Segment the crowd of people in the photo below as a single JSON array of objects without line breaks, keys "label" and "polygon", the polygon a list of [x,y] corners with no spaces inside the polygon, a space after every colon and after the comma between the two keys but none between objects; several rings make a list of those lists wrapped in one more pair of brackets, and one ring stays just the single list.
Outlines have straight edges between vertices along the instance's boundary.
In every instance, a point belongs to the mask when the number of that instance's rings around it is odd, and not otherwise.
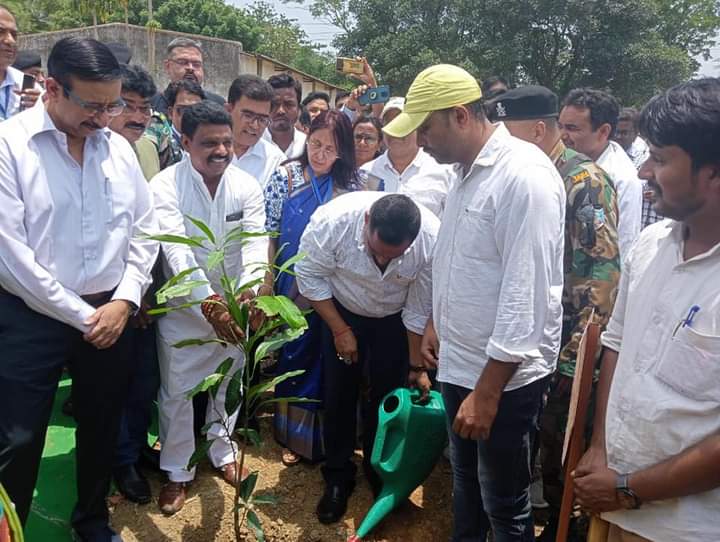
[{"label": "crowd of people", "polygon": [[[302,96],[302,84],[284,72],[268,78],[239,74],[226,98],[206,90],[202,45],[185,37],[170,42],[163,65],[170,84],[162,92],[125,46],[78,37],[62,38],[52,48],[44,71],[38,53],[17,50],[17,24],[10,10],[0,6],[0,416],[0,479],[24,524],[29,513],[55,392],[65,369],[73,377],[70,410],[76,421],[77,499],[71,520],[76,539],[93,542],[121,541],[111,528],[105,499],[113,481],[127,499],[145,505],[154,498],[141,465],[154,460],[146,437],[156,399],[159,417],[159,468],[168,477],[156,499],[164,515],[181,511],[196,470],[188,467],[199,438],[212,440],[206,455],[223,480],[235,487],[244,477],[230,441],[238,412],[225,412],[225,391],[189,400],[187,394],[228,356],[212,338],[233,338],[233,321],[207,247],[152,240],[153,235],[196,236],[200,219],[219,237],[238,228],[259,235],[225,249],[225,269],[241,283],[258,283],[241,301],[252,304],[254,296],[286,295],[308,313],[308,331],[279,351],[276,371],[305,370],[275,388],[276,398],[306,397],[315,403],[277,402],[272,427],[288,469],[304,461],[323,462],[324,494],[316,507],[319,522],[340,521],[356,484],[355,451],[360,434],[365,479],[376,496],[382,483],[369,462],[383,396],[400,386],[441,390],[447,414],[454,542],[534,541],[533,507],[551,510],[541,540],[555,540],[564,479],[563,446],[580,339],[590,320],[605,327],[598,361],[591,445],[571,475],[578,506],[611,522],[609,542],[720,541],[720,386],[720,78],[695,79],[662,92],[638,110],[624,107],[607,91],[579,87],[561,99],[545,86],[510,86],[501,76],[479,81],[457,65],[435,64],[418,74],[405,96],[363,108],[357,99],[378,81],[366,59],[358,88],[333,100],[321,91]],[[188,300],[199,304],[153,319],[148,313],[160,284],[179,273],[199,282]],[[250,263],[296,261],[293,274],[264,272]],[[183,350],[172,346],[187,338],[208,339],[206,344]],[[246,361],[239,355],[231,364],[239,370]]]}]

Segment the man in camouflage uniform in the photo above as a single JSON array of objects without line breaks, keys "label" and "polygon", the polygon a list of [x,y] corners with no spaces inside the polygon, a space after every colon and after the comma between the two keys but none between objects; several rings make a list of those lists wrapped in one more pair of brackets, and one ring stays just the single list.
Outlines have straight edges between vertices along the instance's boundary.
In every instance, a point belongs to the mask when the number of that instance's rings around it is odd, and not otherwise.
[{"label": "man in camouflage uniform", "polygon": [[164,97],[168,104],[168,110],[167,114],[155,111],[143,136],[151,141],[157,150],[161,171],[178,162],[182,159],[183,152],[180,135],[182,117],[184,109],[205,99],[205,93],[198,83],[185,79],[169,84],[164,93]]},{"label": "man in camouflage uniform", "polygon": [[562,342],[557,371],[547,397],[547,403],[540,421],[541,429],[540,433],[544,494],[550,505],[550,523],[539,540],[554,540],[562,493],[563,476],[561,458],[571,390],[580,339],[593,311],[597,322],[604,327],[608,321],[614,304],[620,273],[620,263],[617,233],[618,208],[615,188],[609,176],[588,157],[568,148],[563,144],[557,123],[558,111],[558,97],[545,87],[529,86],[515,89],[498,96],[489,106],[497,120],[503,121],[512,135],[535,144],[545,152],[554,163],[564,180],[567,193],[564,264],[565,278],[563,297],[563,319]]}]

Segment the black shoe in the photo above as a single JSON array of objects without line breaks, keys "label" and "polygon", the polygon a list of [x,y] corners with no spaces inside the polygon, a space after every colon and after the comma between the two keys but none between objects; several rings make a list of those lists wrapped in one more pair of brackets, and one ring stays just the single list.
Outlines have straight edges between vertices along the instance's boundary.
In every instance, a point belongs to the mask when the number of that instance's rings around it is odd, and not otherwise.
[{"label": "black shoe", "polygon": [[114,477],[116,485],[121,494],[130,501],[139,504],[147,504],[151,501],[152,497],[150,486],[147,480],[138,470],[134,464],[119,468],[114,470]]},{"label": "black shoe", "polygon": [[317,506],[316,511],[317,516],[320,522],[324,524],[334,523],[340,520],[345,513],[347,508],[347,501],[353,490],[355,485],[354,480],[343,485],[335,484],[330,484],[326,486],[325,491]]},{"label": "black shoe", "polygon": [[74,528],[71,532],[73,542],[99,542],[97,541],[124,542],[120,535],[108,527],[102,529],[89,535],[80,535]]}]

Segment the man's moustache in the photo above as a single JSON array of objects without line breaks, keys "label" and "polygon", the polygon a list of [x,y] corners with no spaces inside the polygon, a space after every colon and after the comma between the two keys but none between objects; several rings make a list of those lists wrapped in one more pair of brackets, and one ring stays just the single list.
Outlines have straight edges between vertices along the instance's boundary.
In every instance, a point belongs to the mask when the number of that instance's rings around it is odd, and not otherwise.
[{"label": "man's moustache", "polygon": [[145,125],[136,123],[127,123],[125,126],[126,128],[140,130],[145,130]]}]

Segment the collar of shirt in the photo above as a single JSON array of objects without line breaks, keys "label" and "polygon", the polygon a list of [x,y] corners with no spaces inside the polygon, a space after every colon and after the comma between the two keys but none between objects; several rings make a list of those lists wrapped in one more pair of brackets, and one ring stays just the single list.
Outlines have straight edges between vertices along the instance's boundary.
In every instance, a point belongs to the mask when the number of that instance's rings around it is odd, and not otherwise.
[{"label": "collar of shirt", "polygon": [[[30,138],[33,139],[40,134],[47,132],[52,132],[55,138],[66,145],[67,143],[67,134],[57,128],[47,111],[45,106],[30,108],[22,117],[22,123],[25,127]],[[98,130],[86,138],[96,146],[103,143],[107,143],[107,140],[111,137],[112,133],[110,129],[106,127]]]},{"label": "collar of shirt", "polygon": [[0,85],[0,90],[7,86],[17,87],[19,90],[21,87],[24,75],[23,72],[12,67],[7,67],[6,72],[5,78]]},{"label": "collar of shirt", "polygon": [[[486,143],[476,157],[467,173],[461,176],[463,182],[471,176],[476,168],[492,167],[497,161],[503,151],[507,147],[504,143],[507,139],[512,137],[510,133],[502,122],[494,125],[495,129]],[[462,172],[462,165],[459,170]]]}]

